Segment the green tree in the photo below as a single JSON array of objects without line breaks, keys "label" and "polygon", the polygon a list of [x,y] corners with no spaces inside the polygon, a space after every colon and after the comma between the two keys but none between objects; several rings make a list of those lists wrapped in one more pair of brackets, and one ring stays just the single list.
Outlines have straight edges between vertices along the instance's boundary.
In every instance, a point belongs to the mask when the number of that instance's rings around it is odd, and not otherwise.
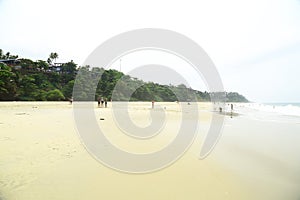
[{"label": "green tree", "polygon": [[51,90],[47,92],[46,96],[47,100],[53,101],[57,101],[64,100],[65,98],[61,91],[57,89],[53,89],[55,90]]},{"label": "green tree", "polygon": [[23,59],[19,59],[21,67],[23,68],[21,69],[28,70],[32,70],[36,68],[36,64],[31,60],[30,59],[26,59],[22,58]]},{"label": "green tree", "polygon": [[4,53],[2,49],[0,49],[0,59],[14,59],[18,58],[18,55],[11,55],[10,52]]},{"label": "green tree", "polygon": [[77,66],[73,61],[72,59],[71,61],[63,64],[62,67],[62,72],[72,74],[74,74],[76,70]]},{"label": "green tree", "polygon": [[[73,94],[73,87],[76,86],[75,90],[76,94],[74,96],[75,100],[93,100],[94,90],[97,85],[95,99],[99,96],[110,99],[112,96],[112,92],[114,92],[114,100],[127,100],[131,94],[131,101],[149,101],[153,100],[158,101],[210,101],[210,96],[215,94],[213,93],[197,91],[182,84],[177,86],[169,85],[161,85],[156,83],[143,81],[124,74],[116,70],[105,70],[102,68],[91,68],[88,66],[82,66],[78,68],[76,64],[71,59],[71,61],[62,65],[62,73],[57,73],[54,71],[46,71],[49,67],[58,57],[58,53],[51,53],[47,61],[39,60],[35,62],[29,59],[18,59],[22,68],[21,70],[10,67],[3,63],[0,63],[0,100],[63,100],[71,98]],[[227,97],[228,101],[248,102],[245,97],[235,92],[228,92]],[[5,53],[0,48],[0,59],[17,58],[17,56],[13,56],[9,52]]]},{"label": "green tree", "polygon": [[7,52],[5,55],[5,59],[9,59],[10,57],[10,52]]},{"label": "green tree", "polygon": [[21,100],[31,100],[29,101],[35,100],[35,97],[38,96],[38,87],[35,83],[35,78],[30,75],[22,75],[18,83],[19,87],[19,91],[18,92],[19,94],[18,99]]},{"label": "green tree", "polygon": [[68,99],[70,99],[72,97],[73,93],[73,89],[74,83],[76,81],[72,80],[70,81],[63,87],[62,91],[64,96]]},{"label": "green tree", "polygon": [[0,63],[0,100],[14,100],[14,99],[16,95],[17,88],[16,81],[16,75],[12,72],[10,67],[9,67],[3,63]]},{"label": "green tree", "polygon": [[58,58],[58,55],[55,51],[54,53],[50,53],[49,58],[52,64],[53,63],[53,59],[55,63],[57,58]]},{"label": "green tree", "polygon": [[42,60],[38,60],[35,64],[36,64],[37,68],[43,71],[50,69],[49,68],[49,67],[48,63]]}]

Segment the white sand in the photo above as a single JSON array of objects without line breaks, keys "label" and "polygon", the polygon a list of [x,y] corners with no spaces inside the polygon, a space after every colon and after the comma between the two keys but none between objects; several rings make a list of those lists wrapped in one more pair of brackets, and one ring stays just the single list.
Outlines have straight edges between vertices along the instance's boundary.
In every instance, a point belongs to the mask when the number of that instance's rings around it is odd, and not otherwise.
[{"label": "white sand", "polygon": [[[223,135],[214,152],[206,160],[199,160],[198,157],[203,139],[208,129],[211,117],[210,104],[206,103],[199,104],[201,125],[197,139],[187,153],[173,165],[157,172],[147,174],[135,175],[118,172],[104,166],[98,162],[86,151],[77,135],[72,113],[72,106],[67,102],[0,102],[0,197],[6,200],[23,199],[27,200],[104,199],[110,200],[119,199],[138,200],[143,199],[176,199],[180,200],[205,199],[235,199],[239,200],[246,199],[300,199],[300,163],[295,152],[299,152],[300,132],[300,124],[291,124],[255,121],[242,117],[230,118],[226,116],[227,122],[223,131]],[[180,121],[180,111],[176,103],[160,103],[167,111],[167,123],[163,134],[148,140],[138,140],[125,136],[115,125],[110,108],[96,108],[96,118],[105,118],[99,124],[112,142],[121,148],[131,152],[149,152],[157,150],[171,141]],[[152,103],[131,103],[130,116],[135,123],[145,127],[149,122],[149,109]]]}]

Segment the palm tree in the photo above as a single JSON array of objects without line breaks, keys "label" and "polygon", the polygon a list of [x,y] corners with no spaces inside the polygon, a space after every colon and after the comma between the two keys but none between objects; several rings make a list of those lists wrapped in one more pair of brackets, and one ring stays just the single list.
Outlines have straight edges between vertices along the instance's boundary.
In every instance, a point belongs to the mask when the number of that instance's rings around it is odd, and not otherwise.
[{"label": "palm tree", "polygon": [[5,59],[9,59],[10,57],[10,52],[7,52],[5,56]]},{"label": "palm tree", "polygon": [[52,63],[53,59],[55,63],[57,58],[58,58],[58,54],[55,52],[53,53],[51,53],[49,57],[51,60]]}]

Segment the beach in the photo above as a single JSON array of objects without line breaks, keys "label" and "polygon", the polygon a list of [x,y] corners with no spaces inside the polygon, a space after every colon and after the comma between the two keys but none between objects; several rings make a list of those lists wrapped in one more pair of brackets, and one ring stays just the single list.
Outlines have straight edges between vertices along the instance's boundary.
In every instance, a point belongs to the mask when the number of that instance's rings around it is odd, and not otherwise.
[{"label": "beach", "polygon": [[[154,172],[141,174],[130,174],[111,169],[97,161],[86,149],[82,143],[77,131],[73,115],[73,106],[68,102],[0,102],[0,199],[7,200],[26,200],[105,199],[111,200],[124,199],[147,199],[197,200],[201,199],[212,200],[228,199],[245,200],[251,199],[294,200],[300,199],[300,153],[300,118],[296,116],[289,117],[278,115],[267,118],[262,111],[254,110],[242,104],[235,104],[234,112],[241,114],[232,118],[226,115],[221,137],[214,150],[208,157],[203,160],[199,159],[200,150],[210,125],[212,115],[220,115],[212,110],[212,103],[197,103],[200,123],[195,141],[183,156],[170,166]],[[96,121],[109,140],[118,147],[129,152],[148,153],[162,148],[174,139],[176,133],[180,126],[181,115],[180,104],[173,102],[156,102],[155,105],[160,105],[166,114],[166,121],[161,134],[147,140],[138,140],[123,133],[115,123],[110,101],[107,108],[98,108],[96,101],[94,107]],[[136,124],[143,127],[150,123],[149,114],[151,107],[151,102],[131,102],[128,110],[131,120]]]}]

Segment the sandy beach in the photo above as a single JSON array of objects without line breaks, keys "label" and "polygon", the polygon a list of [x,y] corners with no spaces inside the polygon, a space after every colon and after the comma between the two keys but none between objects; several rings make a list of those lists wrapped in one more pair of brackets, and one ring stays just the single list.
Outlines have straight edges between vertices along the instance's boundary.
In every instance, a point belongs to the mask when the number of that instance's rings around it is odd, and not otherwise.
[{"label": "sandy beach", "polygon": [[[143,174],[129,174],[110,169],[97,161],[86,151],[77,133],[73,115],[72,105],[67,102],[0,102],[0,200],[60,200],[105,199],[109,200],[126,199],[147,200],[160,199],[185,200],[199,199],[212,200],[229,199],[240,200],[249,199],[296,200],[300,198],[300,158],[298,154],[300,150],[300,121],[297,117],[292,121],[273,121],[253,119],[244,114],[231,118],[227,115],[221,138],[213,152],[204,160],[198,159],[202,143],[208,130],[213,113],[210,103],[198,103],[201,124],[198,130],[196,139],[187,152],[176,162],[170,166],[156,172]],[[95,116],[100,127],[112,143],[125,150],[131,152],[145,153],[155,151],[172,141],[179,126],[181,114],[179,105],[175,103],[156,103],[164,107],[167,119],[162,133],[148,140],[137,140],[123,134],[115,124],[110,103],[107,108],[98,108],[95,102]],[[151,102],[130,103],[129,115],[132,121],[141,126],[150,124],[149,113]],[[236,112],[244,108],[237,104]]]}]

